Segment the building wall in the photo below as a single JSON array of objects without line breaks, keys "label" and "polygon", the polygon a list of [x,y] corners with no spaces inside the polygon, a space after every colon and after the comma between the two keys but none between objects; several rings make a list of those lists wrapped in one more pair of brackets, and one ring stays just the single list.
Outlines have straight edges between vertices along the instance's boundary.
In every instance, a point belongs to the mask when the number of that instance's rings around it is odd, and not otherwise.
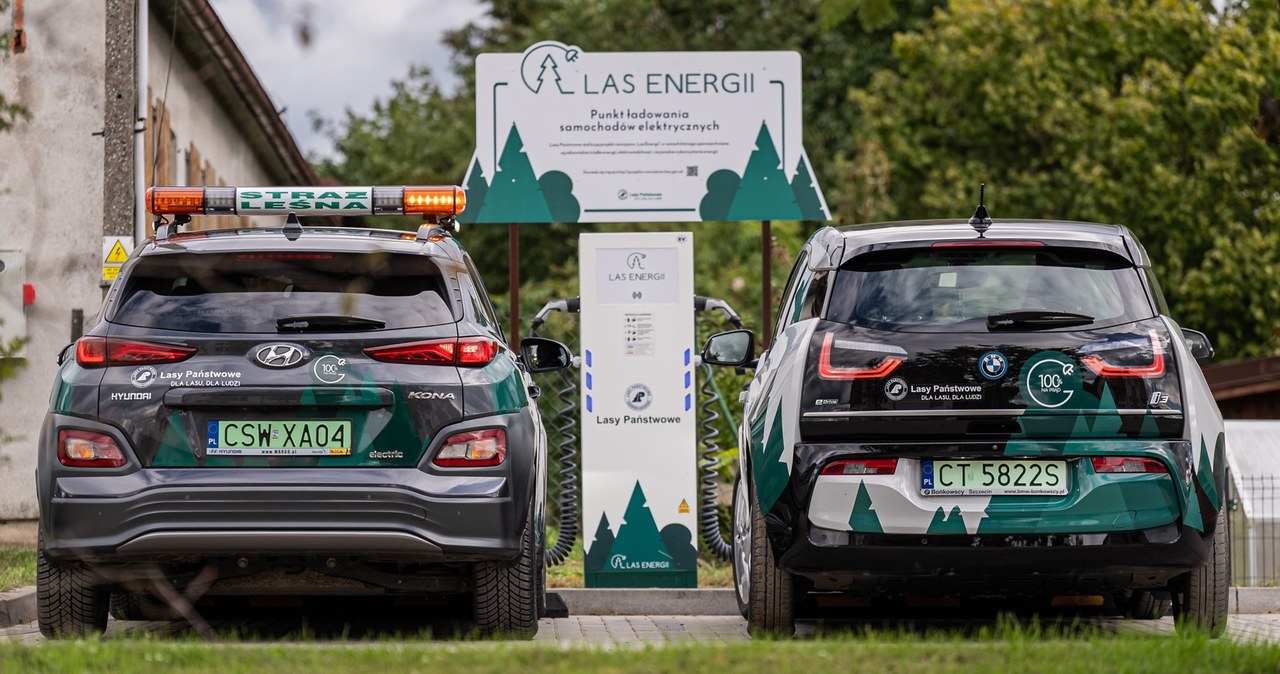
[{"label": "building wall", "polygon": [[[183,59],[180,52],[171,52],[169,42],[171,26],[165,26],[153,16],[149,28],[148,84],[151,118],[145,143],[148,161],[145,167],[147,184],[220,185],[269,185],[274,183],[212,93],[203,86],[200,74]],[[191,228],[238,226],[253,226],[253,218],[220,217],[216,218],[197,218]],[[162,150],[158,157],[154,152],[157,142]],[[166,96],[166,76],[168,80],[168,91]]]},{"label": "building wall", "polygon": [[[105,159],[102,134],[106,124],[106,91],[112,90],[113,78],[106,65],[109,56],[120,61],[122,53],[107,54],[106,43],[120,44],[119,35],[107,40],[106,31],[123,3],[79,3],[73,12],[57,3],[26,3],[27,50],[0,63],[0,92],[31,110],[31,117],[0,137],[0,250],[20,250],[26,254],[26,281],[36,286],[37,302],[24,310],[28,337],[25,364],[16,377],[0,382],[0,430],[8,439],[0,439],[0,520],[35,518],[38,514],[34,485],[36,444],[57,368],[56,355],[72,340],[71,311],[83,310],[85,331],[95,323],[106,289],[100,284],[104,218],[105,165],[116,166]],[[181,149],[180,166],[170,158],[157,163],[156,183],[172,184],[185,175],[184,184],[274,185],[224,108],[205,87],[200,73],[175,52],[170,66],[170,28],[151,17],[149,25],[148,67],[149,111],[161,111],[146,120],[147,180],[150,185],[155,131],[161,130],[162,150]],[[223,218],[218,226],[250,224],[249,219]],[[120,231],[113,215],[110,231]],[[119,176],[113,171],[111,181],[133,178]],[[132,99],[134,92],[112,92]]]},{"label": "building wall", "polygon": [[[31,116],[0,137],[0,249],[21,251],[25,254],[26,280],[36,288],[36,303],[25,309],[27,332],[26,363],[16,377],[0,382],[0,429],[9,439],[0,440],[0,520],[36,517],[34,482],[36,442],[56,370],[56,355],[71,339],[71,312],[83,309],[88,322],[98,312],[103,296],[99,285],[103,211],[103,138],[104,90],[104,3],[79,3],[73,12],[59,3],[26,3],[25,9],[27,47],[24,53],[10,55],[0,63],[0,92],[29,109]],[[10,26],[12,18],[7,12],[0,20]]]}]

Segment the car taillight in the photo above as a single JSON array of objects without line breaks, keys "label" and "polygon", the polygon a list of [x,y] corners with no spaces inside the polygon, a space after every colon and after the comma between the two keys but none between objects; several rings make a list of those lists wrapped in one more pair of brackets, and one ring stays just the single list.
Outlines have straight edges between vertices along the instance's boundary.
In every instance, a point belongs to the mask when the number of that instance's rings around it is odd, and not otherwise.
[{"label": "car taillight", "polygon": [[827,333],[824,338],[819,357],[818,372],[820,378],[830,380],[853,380],[882,378],[888,375],[903,363],[903,358],[886,354],[876,367],[861,368],[841,367],[832,366],[831,354],[834,337],[834,333]]},{"label": "car taillight", "polygon": [[76,343],[76,362],[83,367],[99,367],[179,362],[192,356],[197,352],[195,348],[114,338],[92,337],[83,337]]},{"label": "car taillight", "polygon": [[63,465],[71,467],[121,467],[128,461],[114,439],[106,435],[85,431],[63,429],[59,431],[58,442],[58,458]]},{"label": "car taillight", "polygon": [[471,367],[486,365],[496,357],[500,350],[499,344],[491,339],[480,337],[466,337],[458,339],[430,340],[366,348],[362,351],[372,359],[384,362],[414,364],[430,364],[453,365]]},{"label": "car taillight", "polygon": [[1107,344],[1095,346],[1090,354],[1081,357],[1081,362],[1098,376],[1105,377],[1132,377],[1149,378],[1162,376],[1165,372],[1165,355],[1159,336],[1154,330],[1149,333],[1150,347],[1146,343],[1120,342],[1113,345]]},{"label": "car taillight", "polygon": [[1155,459],[1140,457],[1090,457],[1095,473],[1099,474],[1108,473],[1167,473],[1168,471],[1164,464]]},{"label": "car taillight", "polygon": [[500,465],[506,458],[505,431],[497,428],[456,434],[449,437],[433,459],[435,465],[443,467],[483,467]]},{"label": "car taillight", "polygon": [[898,459],[894,458],[884,459],[840,460],[826,465],[821,471],[821,475],[891,475],[895,472]]}]

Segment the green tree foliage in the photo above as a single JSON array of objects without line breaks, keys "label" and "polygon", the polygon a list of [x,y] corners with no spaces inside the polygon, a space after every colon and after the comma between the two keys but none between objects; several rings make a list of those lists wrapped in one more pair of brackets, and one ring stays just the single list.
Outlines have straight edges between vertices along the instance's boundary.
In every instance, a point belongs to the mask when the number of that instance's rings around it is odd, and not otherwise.
[{"label": "green tree foliage", "polygon": [[1174,315],[1182,324],[1207,330],[1223,355],[1240,356],[1274,352],[1280,346],[1275,316],[1280,315],[1280,295],[1275,288],[1280,228],[1280,134],[1269,132],[1266,110],[1280,94],[1280,34],[1275,3],[1230,9],[1218,16],[1192,0],[1101,2],[1089,0],[955,0],[922,29],[898,35],[894,48],[899,70],[878,72],[869,85],[850,94],[866,122],[857,132],[859,155],[848,166],[861,180],[844,182],[833,198],[840,213],[867,220],[968,215],[980,180],[989,184],[987,205],[996,217],[1062,218],[1128,224],[1145,243],[1164,282]]}]

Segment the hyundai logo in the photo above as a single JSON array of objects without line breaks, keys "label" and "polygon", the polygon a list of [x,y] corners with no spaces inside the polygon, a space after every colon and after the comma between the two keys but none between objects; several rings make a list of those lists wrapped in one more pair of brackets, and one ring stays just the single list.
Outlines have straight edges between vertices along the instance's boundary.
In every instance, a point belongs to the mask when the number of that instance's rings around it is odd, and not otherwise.
[{"label": "hyundai logo", "polygon": [[254,358],[263,366],[275,368],[288,368],[298,365],[303,362],[309,357],[309,353],[302,347],[290,344],[270,344],[259,347]]}]

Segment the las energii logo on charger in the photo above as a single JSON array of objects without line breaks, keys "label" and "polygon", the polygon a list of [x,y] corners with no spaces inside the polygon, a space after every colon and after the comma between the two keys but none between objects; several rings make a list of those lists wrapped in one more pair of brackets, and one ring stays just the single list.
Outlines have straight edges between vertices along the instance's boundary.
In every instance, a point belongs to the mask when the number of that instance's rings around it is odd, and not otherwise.
[{"label": "las energii logo on charger", "polygon": [[995,381],[1004,377],[1007,372],[1008,366],[1008,360],[1000,351],[988,351],[981,356],[979,367],[980,374],[985,378],[989,380]]}]

